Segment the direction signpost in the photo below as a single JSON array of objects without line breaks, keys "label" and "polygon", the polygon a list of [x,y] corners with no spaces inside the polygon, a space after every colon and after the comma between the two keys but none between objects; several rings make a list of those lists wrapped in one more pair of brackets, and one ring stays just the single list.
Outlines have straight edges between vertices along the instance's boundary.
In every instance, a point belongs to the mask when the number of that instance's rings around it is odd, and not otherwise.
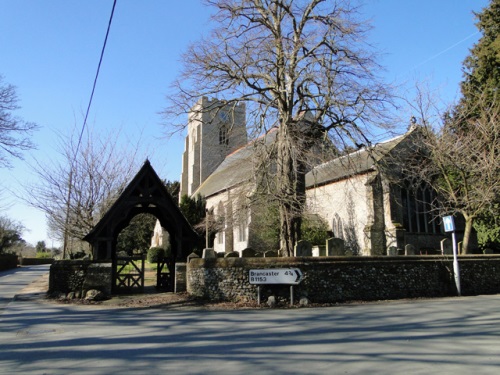
[{"label": "direction signpost", "polygon": [[455,230],[455,225],[453,216],[443,216],[443,221],[445,232],[451,232],[452,234],[453,258],[454,256],[453,265],[455,282],[457,290],[459,297],[461,294],[460,277],[460,273],[457,255],[457,244]]},{"label": "direction signpost", "polygon": [[253,285],[258,285],[258,304],[260,304],[260,289],[261,285],[280,284],[290,285],[290,302],[293,306],[293,286],[298,284],[303,280],[303,275],[300,269],[294,268],[289,268],[287,269],[255,269],[249,270],[249,283]]}]

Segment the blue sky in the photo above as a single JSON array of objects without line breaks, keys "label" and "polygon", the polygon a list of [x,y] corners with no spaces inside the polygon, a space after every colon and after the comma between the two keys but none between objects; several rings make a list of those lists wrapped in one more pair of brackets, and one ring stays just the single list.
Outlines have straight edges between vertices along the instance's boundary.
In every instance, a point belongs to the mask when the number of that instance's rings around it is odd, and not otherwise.
[{"label": "blue sky", "polygon": [[[66,133],[74,126],[81,127],[88,102],[113,1],[107,0],[0,0],[0,72],[5,81],[16,86],[22,108],[16,113],[26,120],[38,123],[41,127],[34,139],[38,149],[26,154],[26,159],[49,160],[55,156],[55,133]],[[148,156],[161,178],[178,181],[181,170],[182,137],[162,138],[161,117],[157,114],[165,105],[164,95],[179,72],[181,54],[189,44],[211,29],[208,23],[210,10],[197,0],[118,0],[88,123],[102,133],[120,131],[132,140],[142,134],[144,155]],[[456,99],[462,74],[461,66],[471,47],[479,38],[472,13],[488,5],[488,0],[366,0],[363,14],[374,26],[369,39],[383,55],[380,61],[386,68],[384,75],[390,81],[411,89],[414,80],[425,80],[438,91],[444,103]],[[0,207],[10,206],[0,213],[19,221],[28,228],[23,237],[32,244],[44,239],[50,246],[43,213],[26,206],[9,192],[16,189],[19,184],[34,179],[24,161],[14,161],[13,169],[0,169],[0,183],[5,190],[1,197]]]}]

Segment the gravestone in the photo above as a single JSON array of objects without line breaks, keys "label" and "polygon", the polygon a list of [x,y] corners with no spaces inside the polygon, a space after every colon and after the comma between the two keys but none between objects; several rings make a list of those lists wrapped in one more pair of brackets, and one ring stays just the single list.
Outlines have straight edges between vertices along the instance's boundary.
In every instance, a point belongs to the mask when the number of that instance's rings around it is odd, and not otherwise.
[{"label": "gravestone", "polygon": [[407,244],[405,247],[405,255],[415,255],[415,250],[416,250],[414,245],[410,244]]},{"label": "gravestone", "polygon": [[303,240],[299,240],[295,246],[294,253],[295,257],[308,257],[312,256],[312,248],[311,244],[307,241]]},{"label": "gravestone", "polygon": [[446,239],[441,240],[440,244],[441,252],[442,255],[449,255],[453,254],[452,243],[449,238],[444,238]]},{"label": "gravestone", "polygon": [[344,256],[345,254],[345,241],[339,238],[329,238],[326,243],[326,255],[329,256]]},{"label": "gravestone", "polygon": [[193,252],[194,253],[189,254],[187,257],[187,262],[188,264],[191,260],[192,259],[196,259],[200,258],[199,255]]},{"label": "gravestone", "polygon": [[224,258],[239,258],[239,253],[235,251],[230,252],[226,253],[225,252]]},{"label": "gravestone", "polygon": [[217,258],[217,254],[213,248],[204,248],[203,251],[202,258],[206,259],[211,258]]},{"label": "gravestone", "polygon": [[264,253],[264,257],[278,257],[278,252],[276,251],[269,250]]},{"label": "gravestone", "polygon": [[391,246],[388,248],[387,255],[390,256],[397,256],[398,254],[398,252],[397,247],[393,246]]},{"label": "gravestone", "polygon": [[313,246],[312,249],[312,256],[315,257],[319,257],[320,255],[320,250],[319,246]]},{"label": "gravestone", "polygon": [[246,258],[255,257],[256,255],[256,251],[251,248],[244,248],[246,249],[242,250],[242,257]]}]

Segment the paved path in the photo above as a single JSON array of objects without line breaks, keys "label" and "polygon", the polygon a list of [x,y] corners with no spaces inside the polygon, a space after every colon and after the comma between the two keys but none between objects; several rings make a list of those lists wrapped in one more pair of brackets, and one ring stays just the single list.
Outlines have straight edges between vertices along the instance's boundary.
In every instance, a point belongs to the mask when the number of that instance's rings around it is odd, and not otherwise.
[{"label": "paved path", "polygon": [[0,374],[218,374],[475,374],[498,374],[500,370],[500,295],[418,301],[352,305],[323,308],[305,308],[272,310],[220,311],[105,308],[101,306],[80,306],[51,304],[46,302],[20,298],[9,304],[0,316]]}]

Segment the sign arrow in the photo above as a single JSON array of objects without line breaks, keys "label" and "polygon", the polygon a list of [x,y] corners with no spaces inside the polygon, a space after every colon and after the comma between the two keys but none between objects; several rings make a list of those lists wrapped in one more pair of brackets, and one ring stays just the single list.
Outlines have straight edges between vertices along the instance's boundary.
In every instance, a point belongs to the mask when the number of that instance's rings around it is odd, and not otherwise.
[{"label": "sign arrow", "polygon": [[278,284],[297,285],[302,281],[303,275],[300,269],[292,268],[286,269],[257,269],[249,270],[249,280],[250,284],[258,285],[273,284]]}]

